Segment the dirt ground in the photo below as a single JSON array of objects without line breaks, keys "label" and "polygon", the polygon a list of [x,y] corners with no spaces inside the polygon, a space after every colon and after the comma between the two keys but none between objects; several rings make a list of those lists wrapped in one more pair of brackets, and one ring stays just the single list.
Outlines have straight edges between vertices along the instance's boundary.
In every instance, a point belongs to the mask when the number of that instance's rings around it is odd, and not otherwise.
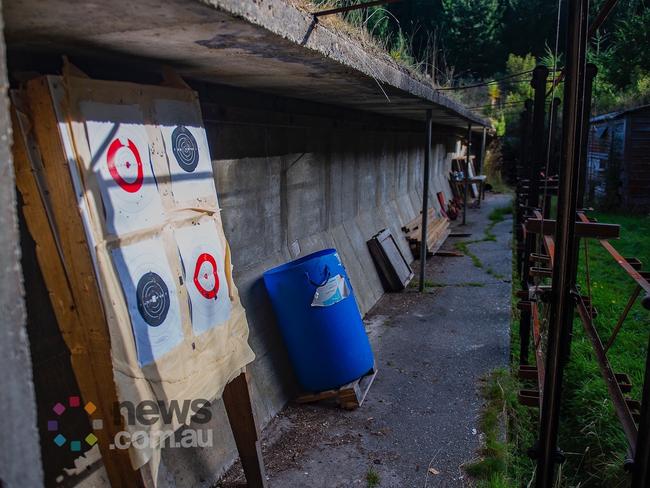
[{"label": "dirt ground", "polygon": [[[352,413],[341,409],[334,403],[299,405],[290,403],[263,432],[263,452],[270,488],[313,487],[443,487],[472,486],[462,467],[477,457],[481,442],[478,418],[482,404],[479,389],[481,379],[491,371],[508,364],[510,316],[512,222],[509,215],[490,229],[496,240],[484,240],[490,210],[508,204],[510,196],[489,195],[481,208],[468,211],[468,224],[453,231],[471,233],[470,238],[448,238],[443,249],[452,249],[458,241],[478,241],[466,245],[479,261],[470,257],[434,257],[428,260],[426,270],[427,293],[419,294],[414,286],[400,293],[386,294],[365,318],[365,325],[372,344],[379,372],[363,406]],[[238,462],[217,486],[226,487],[241,486],[244,477]],[[416,279],[420,263],[415,262]]]}]

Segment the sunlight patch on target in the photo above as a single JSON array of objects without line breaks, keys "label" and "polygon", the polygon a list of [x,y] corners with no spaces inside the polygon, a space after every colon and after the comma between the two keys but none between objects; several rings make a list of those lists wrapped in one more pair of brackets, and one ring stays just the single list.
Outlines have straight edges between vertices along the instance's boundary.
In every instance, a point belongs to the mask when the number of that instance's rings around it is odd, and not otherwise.
[{"label": "sunlight patch on target", "polygon": [[141,366],[151,363],[170,351],[182,342],[183,336],[177,289],[169,267],[162,241],[158,238],[151,238],[112,250],[113,261],[118,273],[126,299],[134,336],[135,336],[138,361]]},{"label": "sunlight patch on target", "polygon": [[205,218],[200,220],[194,225],[179,228],[174,231],[180,254],[184,271],[185,279],[191,304],[192,327],[195,334],[200,334],[227,321],[230,316],[232,306],[229,294],[228,282],[225,272],[226,261],[225,252],[217,231],[214,220],[210,218]]}]

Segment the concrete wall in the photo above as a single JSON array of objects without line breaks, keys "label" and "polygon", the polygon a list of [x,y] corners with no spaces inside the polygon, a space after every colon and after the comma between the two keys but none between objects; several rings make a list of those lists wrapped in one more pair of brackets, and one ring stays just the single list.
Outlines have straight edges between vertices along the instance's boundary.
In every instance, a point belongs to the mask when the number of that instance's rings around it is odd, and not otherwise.
[{"label": "concrete wall", "polygon": [[[226,235],[231,245],[235,275],[251,330],[250,343],[257,357],[251,368],[254,409],[261,427],[265,426],[296,392],[296,385],[262,280],[264,270],[325,247],[336,247],[347,270],[361,311],[364,315],[381,297],[384,291],[365,243],[380,230],[389,227],[405,256],[412,257],[400,227],[418,214],[421,208],[424,143],[423,124],[347,111],[331,105],[318,105],[197,83],[210,146]],[[215,447],[210,449],[164,449],[158,480],[161,487],[212,486],[237,455],[222,401],[214,403],[212,427]],[[0,342],[0,347],[19,352],[14,365],[4,363],[13,356],[0,353],[0,368],[14,373],[0,380],[17,384],[0,383],[4,391],[20,392],[15,407],[20,413],[20,424],[7,415],[13,429],[20,429],[21,449],[3,445],[0,456],[11,456],[8,464],[2,457],[2,466],[12,466],[20,470],[22,486],[27,486],[24,459],[38,459],[38,440],[34,427],[34,400],[31,391],[31,369],[24,332]],[[451,197],[447,179],[452,151],[457,150],[456,139],[440,129],[434,131],[430,203],[437,208],[436,192],[441,191]],[[14,286],[3,290],[2,300],[14,305],[15,316],[2,323],[21,331],[23,316],[16,256],[3,253],[0,265],[15,275]],[[78,486],[107,486],[105,470],[92,468]],[[2,204],[0,218],[10,218],[8,229],[15,229],[12,199]],[[6,249],[16,249],[15,234],[2,233]],[[0,182],[12,190],[1,193],[2,198],[13,198],[13,182],[5,177]],[[40,469],[32,472],[34,486],[40,483]],[[89,455],[81,464],[93,463],[97,452]],[[16,436],[8,435],[1,442],[16,442]],[[36,457],[25,452],[36,447]]]},{"label": "concrete wall", "polygon": [[[224,93],[216,88],[202,87],[201,98],[226,235],[231,245],[236,280],[247,314],[251,331],[250,342],[257,356],[251,368],[254,405],[258,420],[264,427],[295,393],[294,379],[262,280],[262,273],[272,267],[323,248],[336,247],[347,270],[361,311],[364,315],[384,293],[365,242],[382,229],[389,228],[405,256],[412,257],[400,227],[420,213],[422,197],[423,151],[423,127],[400,121],[378,119],[316,106],[230,92]],[[222,405],[217,402],[214,422],[217,448],[210,450],[168,450],[163,452],[162,478],[171,486],[209,486],[236,454]],[[450,197],[447,179],[452,151],[456,149],[455,139],[434,132],[430,203],[437,208],[436,192],[443,191]]]},{"label": "concrete wall", "polygon": [[36,407],[33,390],[31,361],[25,325],[25,314],[22,277],[20,263],[20,248],[16,214],[16,198],[11,151],[12,132],[7,94],[8,89],[4,39],[2,35],[2,15],[0,12],[0,250],[0,312],[2,316],[0,323],[0,391],[3,407],[0,419],[0,487],[36,487],[42,484],[41,458],[38,433],[36,427]]}]

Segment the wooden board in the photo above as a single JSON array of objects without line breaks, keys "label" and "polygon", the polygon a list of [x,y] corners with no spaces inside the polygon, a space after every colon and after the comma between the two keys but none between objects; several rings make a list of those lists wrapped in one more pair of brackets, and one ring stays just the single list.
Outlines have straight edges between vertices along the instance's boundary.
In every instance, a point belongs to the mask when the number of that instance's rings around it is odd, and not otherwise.
[{"label": "wooden board", "polygon": [[[113,376],[108,329],[80,216],[78,212],[67,160],[58,133],[57,120],[47,84],[43,77],[27,83],[28,101],[23,108],[39,123],[30,126],[26,138],[33,141],[38,150],[37,167],[33,170],[23,136],[14,139],[14,157],[18,188],[24,200],[24,214],[28,228],[36,244],[37,256],[62,335],[70,351],[72,364],[84,403],[91,402],[98,408],[91,417],[103,419],[104,428],[95,432],[108,476],[112,486],[145,486],[141,472],[133,470],[127,450],[109,449],[115,434],[123,429],[122,425],[114,423],[113,406],[118,400]],[[19,128],[18,116],[14,111],[14,127]],[[38,181],[35,175],[37,170],[39,174]],[[59,232],[53,233],[53,226]],[[47,185],[46,191],[41,187]]]},{"label": "wooden board", "polygon": [[384,229],[374,236],[367,244],[376,266],[378,267],[382,283],[387,291],[399,291],[405,288],[408,283],[414,276],[413,271],[399,249],[392,235],[388,230]]},{"label": "wooden board", "polygon": [[[96,436],[110,483],[115,487],[155,486],[154,471],[150,463],[134,471],[128,450],[111,448],[117,433],[126,429],[119,420],[115,421],[114,407],[118,402],[111,351],[111,340],[87,234],[84,227],[68,157],[63,142],[62,128],[59,122],[47,78],[42,77],[28,82],[22,96],[15,96],[20,111],[13,111],[13,125],[15,129],[14,154],[18,188],[23,198],[26,224],[36,244],[37,258],[46,284],[61,333],[70,351],[72,365],[84,401],[92,419],[103,419],[103,428],[92,431]],[[239,368],[236,377],[225,386],[223,397],[240,456],[247,475],[249,487],[265,487],[266,483],[256,427],[246,379]]]},{"label": "wooden board", "polygon": [[[428,214],[427,232],[426,243],[428,255],[432,255],[439,249],[450,234],[449,225],[449,219],[445,218],[437,218],[434,209],[430,208]],[[411,248],[414,258],[418,259],[420,257],[421,233],[421,216],[420,215],[403,227],[410,230],[405,231],[407,240]]]}]

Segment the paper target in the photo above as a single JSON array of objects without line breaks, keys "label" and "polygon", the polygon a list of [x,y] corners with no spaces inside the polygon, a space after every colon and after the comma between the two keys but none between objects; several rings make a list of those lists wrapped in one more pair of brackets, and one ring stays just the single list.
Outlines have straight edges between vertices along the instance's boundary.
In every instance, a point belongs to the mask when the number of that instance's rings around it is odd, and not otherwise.
[{"label": "paper target", "polygon": [[172,190],[175,202],[180,205],[192,208],[218,208],[217,196],[214,181],[211,158],[209,152],[207,138],[195,105],[191,103],[172,100],[156,100],[155,105],[156,118],[160,126],[169,164]]},{"label": "paper target", "polygon": [[163,279],[157,274],[153,272],[147,272],[138,281],[136,292],[136,296],[137,306],[141,316],[146,323],[153,327],[157,327],[163,323],[169,310],[169,291]]},{"label": "paper target", "polygon": [[184,126],[178,126],[173,131],[171,135],[171,140],[172,150],[177,163],[183,170],[189,173],[194,172],[199,162],[200,154],[198,144],[191,132]]},{"label": "paper target", "polygon": [[151,238],[112,250],[111,254],[117,271],[126,300],[136,345],[138,361],[141,366],[151,363],[180,344],[183,339],[181,318],[176,283],[167,260],[162,241],[158,238]]},{"label": "paper target", "polygon": [[185,271],[187,288],[191,303],[192,328],[196,335],[226,322],[230,316],[232,305],[230,299],[227,281],[225,273],[225,252],[218,233],[215,221],[211,218],[200,219],[196,224],[176,229],[174,232]]},{"label": "paper target", "polygon": [[107,231],[115,236],[162,224],[164,216],[163,208],[151,164],[148,139],[141,110],[138,106],[112,105],[90,102],[85,102],[80,105],[86,124],[91,154],[90,170],[94,173],[97,179],[101,195]]},{"label": "paper target", "polygon": [[200,293],[207,299],[212,299],[217,297],[220,281],[218,275],[218,269],[215,257],[208,253],[202,253],[198,258],[195,265],[194,278],[194,283]]}]

